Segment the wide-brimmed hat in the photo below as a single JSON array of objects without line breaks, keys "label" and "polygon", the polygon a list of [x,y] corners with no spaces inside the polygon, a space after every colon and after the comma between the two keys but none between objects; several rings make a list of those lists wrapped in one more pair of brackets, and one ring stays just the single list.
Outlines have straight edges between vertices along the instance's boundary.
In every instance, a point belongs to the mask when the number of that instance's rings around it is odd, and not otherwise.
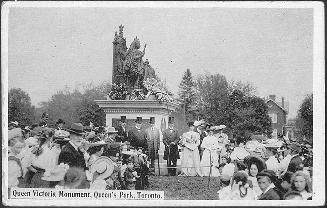
[{"label": "wide-brimmed hat", "polygon": [[283,145],[283,142],[276,139],[268,139],[264,144],[265,147],[268,148],[278,149],[279,148]]},{"label": "wide-brimmed hat", "polygon": [[103,140],[99,140],[101,141],[91,142],[89,144],[90,147],[97,146],[104,146],[108,144]]},{"label": "wide-brimmed hat", "polygon": [[110,126],[111,127],[106,127],[105,131],[106,129],[106,133],[113,134],[113,133],[117,133],[118,132],[115,128]]},{"label": "wide-brimmed hat", "polygon": [[105,179],[109,177],[113,173],[114,169],[114,163],[110,158],[103,156],[101,156],[92,164],[90,168],[90,172],[93,173],[97,172],[100,175],[96,178],[99,179]]},{"label": "wide-brimmed hat", "polygon": [[135,121],[137,123],[141,124],[142,122],[142,117],[137,117]]},{"label": "wide-brimmed hat", "polygon": [[220,125],[215,128],[218,130],[220,130],[226,128],[226,126],[224,125]]},{"label": "wide-brimmed hat", "polygon": [[9,123],[9,127],[11,125],[18,126],[19,123],[16,121],[12,121]]},{"label": "wide-brimmed hat", "polygon": [[34,137],[30,137],[25,140],[25,144],[28,146],[33,146],[38,145],[38,139]]},{"label": "wide-brimmed hat", "polygon": [[22,130],[19,128],[15,128],[13,129],[8,131],[8,141],[15,138],[21,138],[19,139],[23,138]]},{"label": "wide-brimmed hat", "polygon": [[258,172],[259,172],[267,168],[265,161],[261,158],[257,156],[253,156],[249,155],[244,158],[244,162],[247,166],[250,171],[250,168],[253,163],[254,164],[257,166],[258,170]]},{"label": "wide-brimmed hat", "polygon": [[83,129],[83,125],[80,123],[74,123],[70,126],[72,127],[66,131],[68,131],[72,134],[83,135],[84,133]]},{"label": "wide-brimmed hat", "polygon": [[56,121],[56,125],[61,124],[65,124],[65,123],[62,119],[59,119]]},{"label": "wide-brimmed hat", "polygon": [[155,124],[155,117],[150,117],[150,119],[149,123],[151,124]]},{"label": "wide-brimmed hat", "polygon": [[54,137],[57,138],[67,138],[71,135],[70,134],[68,131],[62,130],[55,130]]},{"label": "wide-brimmed hat", "polygon": [[205,121],[203,120],[197,120],[195,121],[194,122],[194,126],[197,127],[205,123]]}]

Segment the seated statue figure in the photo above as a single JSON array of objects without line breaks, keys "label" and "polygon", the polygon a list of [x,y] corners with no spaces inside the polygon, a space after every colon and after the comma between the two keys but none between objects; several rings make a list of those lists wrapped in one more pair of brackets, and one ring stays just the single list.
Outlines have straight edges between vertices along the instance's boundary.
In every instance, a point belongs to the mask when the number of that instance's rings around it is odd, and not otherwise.
[{"label": "seated statue figure", "polygon": [[123,64],[124,70],[123,70],[126,74],[129,79],[129,83],[132,88],[139,88],[140,86],[141,75],[142,67],[142,59],[145,54],[146,43],[144,46],[143,52],[139,50],[140,46],[140,42],[137,36],[131,44],[126,54],[126,57]]}]

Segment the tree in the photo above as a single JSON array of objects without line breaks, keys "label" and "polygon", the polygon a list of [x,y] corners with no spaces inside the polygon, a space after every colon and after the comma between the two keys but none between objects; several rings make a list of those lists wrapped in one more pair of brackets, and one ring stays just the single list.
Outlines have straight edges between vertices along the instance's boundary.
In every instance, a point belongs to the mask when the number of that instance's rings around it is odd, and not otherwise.
[{"label": "tree", "polygon": [[31,105],[31,100],[29,96],[26,92],[19,88],[13,88],[9,90],[8,99],[8,120],[11,121],[18,121],[20,125],[24,126],[27,125],[31,125],[33,121],[34,123],[35,117],[34,115],[35,111],[35,107]]},{"label": "tree", "polygon": [[303,101],[298,111],[298,112],[296,120],[296,126],[300,131],[301,136],[303,136],[307,139],[309,143],[312,143],[313,131],[313,94],[309,95],[307,95]]},{"label": "tree", "polygon": [[104,99],[107,94],[109,93],[111,85],[109,83],[105,82],[100,85],[95,87],[92,85],[87,86],[84,90],[86,91],[83,93],[81,102],[79,106],[78,111],[79,118],[83,125],[88,125],[91,121],[94,125],[99,126],[104,126],[105,124],[105,114],[103,110],[96,104],[94,100]]},{"label": "tree", "polygon": [[99,85],[95,87],[92,83],[84,84],[78,90],[77,88],[73,90],[66,88],[54,94],[48,102],[43,102],[38,110],[38,114],[41,114],[43,112],[48,112],[49,116],[49,125],[54,126],[57,119],[62,118],[65,122],[68,128],[72,123],[76,122],[80,122],[84,125],[88,125],[90,121],[96,125],[101,126],[105,125],[105,114],[103,110],[93,101],[96,100],[106,99],[106,95],[109,93],[111,86],[108,82],[104,82]]},{"label": "tree", "polygon": [[188,121],[194,120],[195,118],[194,112],[195,92],[195,84],[193,80],[192,74],[189,68],[184,73],[182,80],[179,85],[179,92],[178,90],[179,101],[183,103],[185,111],[186,119]]},{"label": "tree", "polygon": [[233,137],[240,138],[246,140],[250,139],[251,134],[264,134],[270,136],[272,131],[271,126],[271,122],[268,115],[268,108],[266,104],[263,99],[253,96],[246,96],[242,91],[238,90],[234,90],[229,97],[228,108],[227,106],[226,112],[228,113],[227,120],[227,125],[232,129],[233,133]]},{"label": "tree", "polygon": [[256,91],[255,87],[254,86],[253,87],[251,83],[247,82],[244,83],[240,81],[239,81],[232,80],[228,81],[228,88],[229,94],[232,94],[235,90],[239,90],[240,91],[246,96],[254,96]]},{"label": "tree", "polygon": [[225,109],[228,102],[228,84],[225,76],[218,74],[211,75],[210,73],[205,75],[201,75],[197,77],[196,82],[196,100],[195,105],[198,112],[198,116],[204,119],[208,122],[215,124],[224,124],[226,117],[226,113]]}]

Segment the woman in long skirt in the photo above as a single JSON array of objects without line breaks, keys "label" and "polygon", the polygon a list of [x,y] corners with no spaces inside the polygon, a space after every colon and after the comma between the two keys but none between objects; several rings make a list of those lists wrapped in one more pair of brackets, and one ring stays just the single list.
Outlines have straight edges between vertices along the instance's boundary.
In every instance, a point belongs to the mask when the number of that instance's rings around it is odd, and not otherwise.
[{"label": "woman in long skirt", "polygon": [[181,141],[183,148],[181,166],[182,171],[182,175],[189,176],[202,176],[200,165],[200,157],[198,147],[200,144],[200,134],[194,131],[194,126],[193,122],[188,122],[189,127],[189,131],[184,133],[182,136],[182,140]]},{"label": "woman in long skirt", "polygon": [[[221,149],[221,148],[218,143],[218,139],[213,135],[213,130],[211,127],[208,131],[209,135],[203,139],[203,141],[201,145],[201,148],[205,148],[204,149],[201,162],[201,170],[203,175],[205,176],[209,176],[217,177],[220,175],[218,167],[219,165],[219,153]],[[211,169],[210,171],[210,167],[211,165]]]}]

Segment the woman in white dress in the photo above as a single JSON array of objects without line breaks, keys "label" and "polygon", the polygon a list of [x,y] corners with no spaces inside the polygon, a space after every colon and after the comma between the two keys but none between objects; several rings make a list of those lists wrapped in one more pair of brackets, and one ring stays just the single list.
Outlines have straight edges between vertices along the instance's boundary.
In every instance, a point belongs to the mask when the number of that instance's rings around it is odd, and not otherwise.
[{"label": "woman in white dress", "polygon": [[[207,176],[218,177],[220,174],[218,167],[219,165],[219,154],[221,150],[221,146],[219,146],[217,138],[213,135],[213,127],[208,130],[209,135],[203,139],[201,146],[201,148],[204,148],[201,163],[200,163],[203,176]],[[211,169],[210,171],[210,167],[211,165]]]},{"label": "woman in white dress", "polygon": [[189,131],[184,133],[181,137],[181,144],[183,147],[181,162],[182,175],[189,176],[202,176],[200,165],[200,157],[198,147],[200,144],[200,134],[194,131],[194,126],[193,122],[188,122],[189,127]]}]

